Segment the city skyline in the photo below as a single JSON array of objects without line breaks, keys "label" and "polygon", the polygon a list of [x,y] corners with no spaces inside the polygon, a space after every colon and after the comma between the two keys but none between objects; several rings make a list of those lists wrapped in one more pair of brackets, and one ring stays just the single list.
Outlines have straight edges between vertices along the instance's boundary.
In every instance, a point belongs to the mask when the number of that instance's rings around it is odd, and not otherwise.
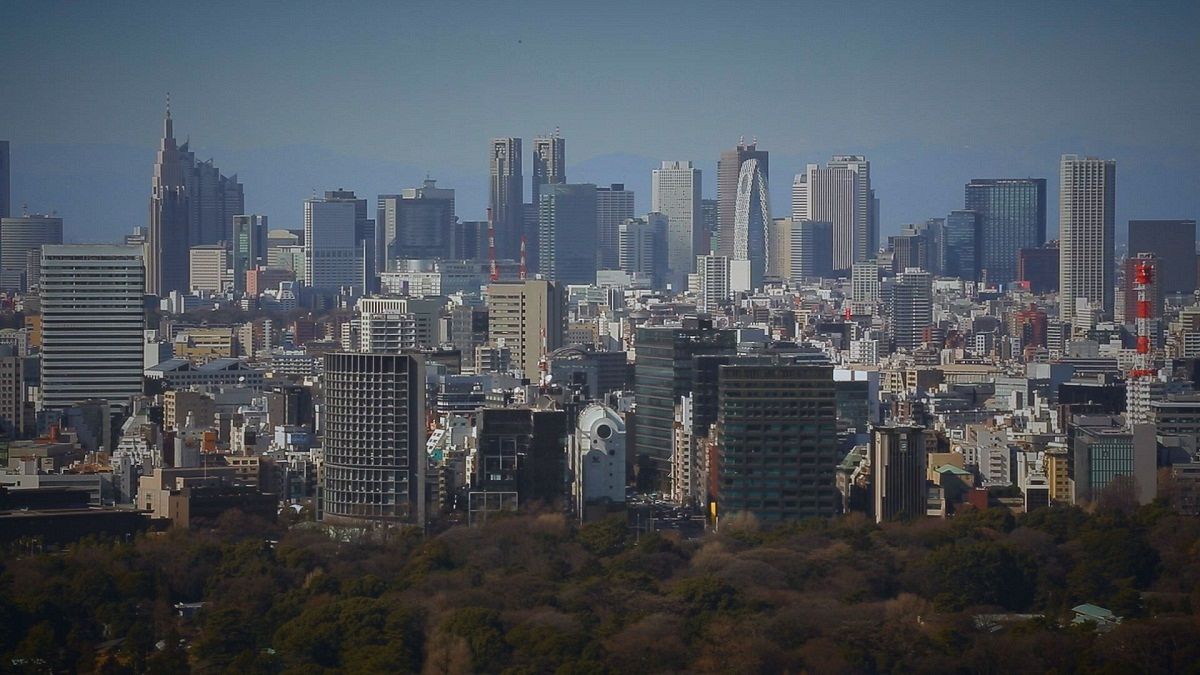
[{"label": "city skyline", "polygon": [[[37,93],[42,106],[0,108],[0,126],[13,145],[14,213],[26,202],[34,212],[60,212],[70,241],[102,233],[106,242],[125,232],[144,206],[126,205],[142,188],[166,91],[172,93],[181,133],[203,157],[214,157],[249,187],[246,209],[298,224],[304,196],[341,185],[372,197],[414,185],[427,174],[459,192],[463,219],[483,219],[487,163],[479,148],[490,138],[509,134],[531,140],[556,126],[572,141],[567,173],[576,182],[625,183],[639,195],[637,212],[646,212],[650,168],[667,159],[690,159],[710,177],[703,197],[715,197],[716,158],[740,137],[755,137],[773,152],[772,201],[782,207],[793,174],[836,153],[870,156],[882,211],[880,237],[961,206],[958,192],[967,180],[980,177],[1055,178],[1057,157],[1070,152],[1119,159],[1126,168],[1117,201],[1119,239],[1129,219],[1193,217],[1200,208],[1198,144],[1187,112],[1200,100],[1200,91],[1188,77],[1198,57],[1185,26],[1195,24],[1197,7],[1164,3],[1138,12],[1118,5],[1088,5],[1085,17],[1070,2],[1048,7],[1014,3],[991,8],[933,4],[904,8],[873,4],[865,22],[850,25],[849,13],[813,6],[804,13],[817,29],[800,45],[784,46],[760,68],[732,77],[734,40],[710,26],[751,27],[793,14],[784,6],[752,5],[747,12],[707,5],[696,17],[667,23],[668,8],[625,8],[611,24],[598,29],[581,8],[484,18],[470,8],[416,9],[405,14],[405,23],[430,29],[408,45],[387,44],[370,31],[300,82],[280,74],[311,61],[295,44],[314,52],[353,29],[395,11],[372,4],[351,6],[336,31],[321,20],[265,16],[264,8],[247,8],[243,31],[255,30],[255,40],[229,41],[220,59],[196,50],[207,34],[229,27],[184,8],[163,8],[195,37],[151,60],[133,56],[162,42],[148,17],[76,8],[69,19],[18,8],[10,12],[0,51],[13,66],[0,76],[6,90]],[[340,82],[344,71],[370,104],[326,115],[334,100],[314,102],[304,97],[309,88]],[[571,45],[561,62],[540,63],[557,87],[531,87],[521,67],[540,48]],[[965,25],[985,21],[1007,39],[970,46],[932,19]],[[614,107],[613,101],[665,98],[704,112],[681,120],[650,105]],[[1056,40],[1065,26],[1106,46],[1104,50],[1065,50]],[[126,41],[92,36],[77,43],[64,37],[119,22]],[[475,50],[454,50],[460,39],[438,42],[448,29],[479,37]],[[54,37],[56,57],[34,63],[33,41]],[[617,65],[648,60],[659,64],[658,76],[627,68],[616,80]],[[729,88],[726,96],[708,97],[698,83],[716,77]],[[600,46],[618,30],[631,47],[617,54]],[[101,162],[113,171],[93,188],[84,179]],[[871,47],[849,56],[835,44],[855,39]],[[972,87],[975,67],[989,65],[988,87]],[[216,76],[199,78],[179,62],[204,63]],[[856,93],[867,101],[849,113],[841,103]],[[663,93],[660,77],[693,85]],[[556,30],[526,30],[533,15]],[[1052,179],[1047,208],[1054,215],[1058,191]],[[476,106],[466,92],[477,92],[493,104]],[[391,72],[398,50],[410,66]],[[669,57],[686,48],[694,65]],[[48,91],[39,81],[70,83]],[[613,87],[586,87],[586,81],[612,82]],[[96,209],[100,193],[117,197]],[[568,67],[581,78],[554,77]],[[226,102],[230,86],[246,92]],[[739,100],[769,101],[744,109]]]}]

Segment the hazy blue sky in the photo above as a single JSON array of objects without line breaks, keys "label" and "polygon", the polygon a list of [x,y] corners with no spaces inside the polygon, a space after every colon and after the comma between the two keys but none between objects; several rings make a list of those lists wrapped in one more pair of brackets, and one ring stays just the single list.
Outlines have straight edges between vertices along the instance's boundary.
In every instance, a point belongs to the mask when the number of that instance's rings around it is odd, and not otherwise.
[{"label": "hazy blue sky", "polygon": [[[464,217],[479,217],[489,136],[532,136],[560,127],[568,140],[568,177],[648,184],[648,176],[617,174],[662,159],[693,159],[707,167],[743,134],[772,152],[773,211],[784,215],[791,173],[834,152],[865,152],[873,159],[885,230],[959,206],[964,180],[990,175],[1038,175],[1056,182],[1057,156],[1066,151],[1118,158],[1120,217],[1196,217],[1200,199],[1200,2],[954,2],[942,3],[571,2],[277,3],[64,3],[7,1],[0,5],[0,136],[14,142],[14,196],[36,208],[60,207],[77,233],[90,218],[101,231],[142,223],[165,92],[170,91],[179,133],[192,136],[194,149],[246,182],[247,206],[283,221],[299,219],[299,200],[312,190],[344,186],[369,194],[425,170],[457,183]],[[99,203],[86,176],[93,171],[118,172],[103,179],[117,193]],[[311,147],[314,167],[278,167],[281,157],[300,162]],[[94,167],[106,153],[113,153],[113,166]],[[715,193],[714,176],[705,175],[706,193]]]}]

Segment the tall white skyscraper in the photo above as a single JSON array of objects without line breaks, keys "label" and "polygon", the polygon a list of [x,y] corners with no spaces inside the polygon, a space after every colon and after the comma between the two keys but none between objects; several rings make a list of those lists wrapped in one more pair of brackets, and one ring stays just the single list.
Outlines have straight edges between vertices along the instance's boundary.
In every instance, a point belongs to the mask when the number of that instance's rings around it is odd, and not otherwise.
[{"label": "tall white skyscraper", "polygon": [[732,260],[726,256],[710,255],[697,256],[698,297],[699,295],[698,309],[709,314],[716,313],[722,304],[730,300],[734,294],[751,290],[751,278],[750,260]]},{"label": "tall white skyscraper", "polygon": [[759,289],[762,285],[768,258],[768,228],[772,225],[767,182],[758,160],[751,158],[743,162],[739,173],[734,214],[733,243],[733,260],[749,260],[751,272],[751,286]]},{"label": "tall white skyscraper", "polygon": [[1073,320],[1080,299],[1085,300],[1106,319],[1112,319],[1114,307],[1115,187],[1116,161],[1073,155],[1063,155],[1061,161],[1060,216],[1060,315],[1065,320]]},{"label": "tall white skyscraper", "polygon": [[130,397],[142,393],[143,350],[145,321],[143,299],[147,282],[141,246],[79,245],[47,245],[42,248],[40,276],[43,329],[42,383],[42,409],[58,410],[87,399],[104,399],[115,405],[125,405]]},{"label": "tall white skyscraper", "polygon": [[877,200],[871,187],[869,161],[859,155],[835,155],[824,169],[816,164],[807,165],[805,172],[795,176],[792,193],[792,217],[794,222],[809,220],[829,222],[833,224],[833,270],[849,270],[852,264],[874,258],[878,247]]},{"label": "tall white skyscraper", "polygon": [[688,161],[670,161],[662,163],[661,168],[652,172],[651,211],[663,214],[668,218],[667,250],[668,280],[677,291],[685,286],[687,275],[693,271],[697,255],[704,253],[701,249],[704,238],[701,204],[701,172]]},{"label": "tall white skyscraper", "polygon": [[362,286],[362,270],[361,249],[356,238],[356,205],[353,201],[312,198],[304,201],[304,228],[305,280],[309,287],[326,291],[335,291],[344,286]]}]

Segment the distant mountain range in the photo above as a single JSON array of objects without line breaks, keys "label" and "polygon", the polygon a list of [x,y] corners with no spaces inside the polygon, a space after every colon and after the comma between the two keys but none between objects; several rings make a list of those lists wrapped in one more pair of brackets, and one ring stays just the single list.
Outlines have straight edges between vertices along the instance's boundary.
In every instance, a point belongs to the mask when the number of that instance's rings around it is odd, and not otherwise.
[{"label": "distant mountain range", "polygon": [[[300,145],[239,150],[205,147],[200,138],[191,140],[199,159],[212,158],[225,175],[236,174],[245,186],[247,211],[269,215],[272,227],[296,228],[302,226],[302,199],[335,188],[351,189],[372,200],[378,195],[417,185],[427,176],[456,191],[456,210],[462,219],[484,219],[487,197],[488,171],[482,150],[478,168],[467,170],[374,158],[351,157],[323,147]],[[1058,158],[1062,148],[1012,148],[999,151],[968,148],[928,148],[898,144],[870,149],[835,149],[805,157],[772,154],[770,161],[772,210],[777,217],[789,215],[791,178],[808,163],[825,162],[833,152],[860,152],[872,160],[872,180],[881,201],[882,236],[895,233],[902,224],[941,216],[962,205],[962,185],[974,177],[1046,177],[1049,185],[1048,233],[1053,239],[1057,231]],[[149,147],[101,144],[68,145],[12,143],[13,210],[18,214],[25,203],[31,213],[55,211],[64,218],[67,239],[74,241],[113,241],[146,222],[154,149]],[[1126,220],[1133,218],[1194,218],[1200,215],[1200,156],[1180,150],[1133,148],[1098,154],[1118,160],[1117,237],[1123,240]],[[649,209],[651,169],[658,167],[660,159],[630,154],[605,154],[567,165],[569,182],[622,183],[635,192],[638,213]],[[716,158],[695,162],[703,172],[704,197],[716,197]]]}]

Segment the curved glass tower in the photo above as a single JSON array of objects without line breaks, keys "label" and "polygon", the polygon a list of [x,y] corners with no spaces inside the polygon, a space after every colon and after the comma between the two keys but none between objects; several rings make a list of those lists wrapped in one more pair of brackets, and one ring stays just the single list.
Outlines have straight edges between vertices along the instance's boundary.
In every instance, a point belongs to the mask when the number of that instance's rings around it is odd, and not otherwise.
[{"label": "curved glass tower", "polygon": [[768,229],[771,224],[771,217],[767,181],[758,160],[751,158],[742,163],[739,174],[734,216],[733,260],[750,260],[751,286],[756,289],[761,287],[768,257]]}]

